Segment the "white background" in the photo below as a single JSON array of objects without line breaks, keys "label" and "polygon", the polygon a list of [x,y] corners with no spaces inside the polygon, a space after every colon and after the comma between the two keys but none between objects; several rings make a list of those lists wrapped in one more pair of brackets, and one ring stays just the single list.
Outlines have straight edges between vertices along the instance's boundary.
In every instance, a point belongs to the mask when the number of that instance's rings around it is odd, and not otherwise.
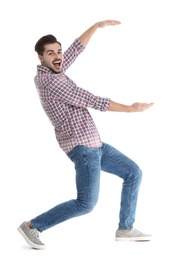
[{"label": "white background", "polygon": [[[0,171],[1,175],[0,203],[1,241],[0,259],[7,259],[73,259],[126,259],[162,259],[166,257],[176,260],[181,258],[180,247],[180,199],[181,195],[180,186],[180,98],[181,42],[180,33],[181,21],[179,1],[173,0],[130,0],[56,1],[39,0],[35,1],[9,0],[0,5],[1,38],[0,42],[1,58],[1,93],[0,97],[1,129],[0,141],[1,157]],[[67,73],[78,85],[97,95],[108,97],[115,101],[126,104],[130,104],[136,101],[145,102],[155,102],[154,106],[145,112],[132,114],[94,111],[90,110],[100,132],[103,141],[110,143],[137,162],[143,171],[143,179],[140,191],[135,226],[142,231],[153,235],[153,241],[146,243],[120,243],[114,241],[114,233],[117,228],[121,187],[122,181],[103,172],[101,176],[101,186],[99,202],[93,212],[85,216],[70,220],[44,232],[42,240],[47,246],[47,250],[39,251],[30,249],[17,231],[17,227],[25,220],[30,219],[61,202],[76,197],[74,179],[74,166],[59,147],[54,135],[54,131],[40,104],[33,80],[36,73],[36,66],[39,62],[33,47],[37,40],[45,34],[54,34],[62,44],[64,51],[79,36],[94,23],[106,19],[113,19],[121,21],[121,25],[98,30],[85,50]]]}]

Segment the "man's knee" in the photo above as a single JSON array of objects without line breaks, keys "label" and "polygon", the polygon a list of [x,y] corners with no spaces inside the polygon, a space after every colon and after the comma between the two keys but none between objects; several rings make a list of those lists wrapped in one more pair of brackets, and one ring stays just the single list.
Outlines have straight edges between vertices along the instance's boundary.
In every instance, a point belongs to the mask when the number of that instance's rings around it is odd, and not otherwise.
[{"label": "man's knee", "polygon": [[89,213],[93,210],[97,203],[97,200],[92,200],[88,201],[78,201],[79,210],[83,213],[81,214],[87,214]]},{"label": "man's knee", "polygon": [[134,175],[136,180],[139,182],[141,182],[142,178],[142,170],[137,166],[135,171],[135,175]]}]

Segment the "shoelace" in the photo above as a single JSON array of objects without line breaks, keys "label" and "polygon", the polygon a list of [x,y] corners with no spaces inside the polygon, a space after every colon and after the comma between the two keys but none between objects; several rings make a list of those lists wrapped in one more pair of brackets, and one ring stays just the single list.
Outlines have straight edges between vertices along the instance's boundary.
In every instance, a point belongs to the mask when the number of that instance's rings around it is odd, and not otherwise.
[{"label": "shoelace", "polygon": [[36,239],[40,240],[39,235],[39,231],[36,229],[31,229],[30,232],[30,234],[34,236]]}]

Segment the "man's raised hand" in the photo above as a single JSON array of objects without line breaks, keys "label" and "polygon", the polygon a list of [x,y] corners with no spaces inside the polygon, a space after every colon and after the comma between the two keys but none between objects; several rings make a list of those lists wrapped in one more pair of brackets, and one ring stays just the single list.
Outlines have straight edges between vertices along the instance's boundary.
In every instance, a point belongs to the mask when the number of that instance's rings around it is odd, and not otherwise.
[{"label": "man's raised hand", "polygon": [[121,24],[121,22],[116,20],[104,20],[106,21],[102,21],[97,23],[99,28],[103,28],[107,26],[110,26],[117,25]]}]

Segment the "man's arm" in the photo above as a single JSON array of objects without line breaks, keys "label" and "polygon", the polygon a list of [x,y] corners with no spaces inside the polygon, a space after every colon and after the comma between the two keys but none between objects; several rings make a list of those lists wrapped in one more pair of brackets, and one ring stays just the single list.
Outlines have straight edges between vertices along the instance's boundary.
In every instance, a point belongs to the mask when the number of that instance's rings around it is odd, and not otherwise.
[{"label": "man's arm", "polygon": [[[126,105],[114,102],[115,101],[110,101],[107,111],[124,112],[141,112],[147,109],[153,105],[155,103],[142,103],[138,102],[134,103],[131,105]],[[78,38],[83,45],[85,48],[91,38],[98,28],[103,28],[107,26],[119,25],[122,22],[115,20],[107,20],[99,22],[96,23],[87,30]]]},{"label": "man's arm", "polygon": [[88,43],[92,36],[98,28],[103,28],[107,26],[111,26],[120,24],[121,22],[114,20],[106,20],[104,21],[98,22],[96,23],[87,30],[78,38],[82,43],[84,46],[85,47]]},{"label": "man's arm", "polygon": [[110,101],[110,103],[107,109],[107,111],[122,112],[142,112],[147,109],[151,107],[154,103],[142,103],[138,102],[134,103],[131,105],[126,105],[114,102],[115,101]]}]

